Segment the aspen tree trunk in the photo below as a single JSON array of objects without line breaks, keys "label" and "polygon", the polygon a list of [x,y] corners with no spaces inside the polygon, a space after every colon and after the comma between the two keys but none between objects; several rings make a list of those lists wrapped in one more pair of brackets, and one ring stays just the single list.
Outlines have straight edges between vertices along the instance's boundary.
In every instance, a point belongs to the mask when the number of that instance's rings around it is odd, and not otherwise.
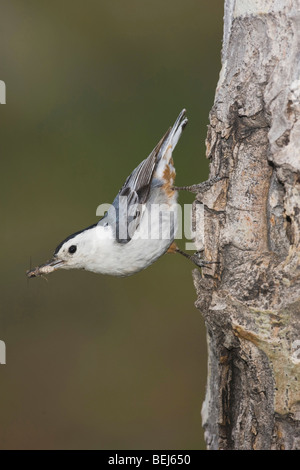
[{"label": "aspen tree trunk", "polygon": [[[200,202],[205,204],[204,245],[204,259],[220,262],[203,271],[203,275],[196,269],[193,274],[197,295],[196,307],[203,313],[207,329],[208,351],[208,377],[206,397],[201,411],[208,449],[300,449],[300,110],[300,0],[225,0],[225,7],[222,67],[208,126],[207,155],[210,161],[210,178],[217,176],[227,177],[213,185],[209,191],[197,194],[194,210]],[[201,248],[200,234],[196,239],[197,249]]]}]

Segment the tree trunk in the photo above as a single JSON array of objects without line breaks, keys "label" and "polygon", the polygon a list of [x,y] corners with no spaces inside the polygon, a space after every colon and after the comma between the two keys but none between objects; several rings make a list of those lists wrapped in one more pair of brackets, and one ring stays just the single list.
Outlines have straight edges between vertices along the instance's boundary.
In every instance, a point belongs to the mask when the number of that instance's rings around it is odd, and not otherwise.
[{"label": "tree trunk", "polygon": [[[196,305],[203,315],[206,323],[208,347],[208,384],[202,414],[206,442],[209,449],[300,449],[300,217],[300,0],[225,0],[225,7],[222,67],[208,127],[207,156],[210,160],[210,177],[221,176],[227,177],[216,183],[205,193],[198,193],[194,207],[203,202],[205,206],[204,231],[204,259],[220,262],[207,269],[194,271],[194,281],[198,297]],[[200,235],[196,247],[201,250]]]}]

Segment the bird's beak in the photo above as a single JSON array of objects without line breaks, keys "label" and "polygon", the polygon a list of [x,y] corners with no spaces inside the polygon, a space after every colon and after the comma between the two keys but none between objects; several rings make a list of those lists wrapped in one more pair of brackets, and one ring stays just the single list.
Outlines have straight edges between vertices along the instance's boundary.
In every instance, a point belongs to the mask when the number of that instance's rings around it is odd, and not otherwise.
[{"label": "bird's beak", "polygon": [[65,262],[55,257],[52,258],[52,259],[41,265],[33,269],[26,272],[26,274],[29,278],[34,277],[40,276],[44,274],[48,274],[56,270],[62,266]]}]

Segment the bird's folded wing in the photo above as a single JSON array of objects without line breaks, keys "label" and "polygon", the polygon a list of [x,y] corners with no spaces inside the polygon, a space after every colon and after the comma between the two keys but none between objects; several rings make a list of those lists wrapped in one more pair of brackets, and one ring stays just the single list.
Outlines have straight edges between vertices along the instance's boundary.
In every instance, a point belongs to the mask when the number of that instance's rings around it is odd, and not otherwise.
[{"label": "bird's folded wing", "polygon": [[119,243],[126,243],[130,241],[139,225],[144,206],[148,200],[155,167],[157,162],[157,157],[162,146],[168,137],[170,130],[169,129],[147,158],[135,169],[127,179],[114,201],[105,218],[107,223],[115,229],[116,241]]}]

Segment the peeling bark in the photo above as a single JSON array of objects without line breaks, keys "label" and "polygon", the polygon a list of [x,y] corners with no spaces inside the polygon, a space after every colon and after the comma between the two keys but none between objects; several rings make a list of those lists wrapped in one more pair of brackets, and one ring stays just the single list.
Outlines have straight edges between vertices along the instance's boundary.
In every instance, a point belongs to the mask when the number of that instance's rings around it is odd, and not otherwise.
[{"label": "peeling bark", "polygon": [[198,270],[194,270],[194,282],[197,293],[196,307],[203,313],[207,329],[208,347],[208,379],[206,396],[202,411],[206,442],[209,449],[300,449],[300,197],[300,0],[225,0],[225,8],[222,65],[207,136],[207,156],[210,161],[210,177],[226,176],[205,193],[196,195],[196,203],[203,203],[212,210],[205,211],[204,239],[205,259],[221,262],[203,270],[202,277]]}]

